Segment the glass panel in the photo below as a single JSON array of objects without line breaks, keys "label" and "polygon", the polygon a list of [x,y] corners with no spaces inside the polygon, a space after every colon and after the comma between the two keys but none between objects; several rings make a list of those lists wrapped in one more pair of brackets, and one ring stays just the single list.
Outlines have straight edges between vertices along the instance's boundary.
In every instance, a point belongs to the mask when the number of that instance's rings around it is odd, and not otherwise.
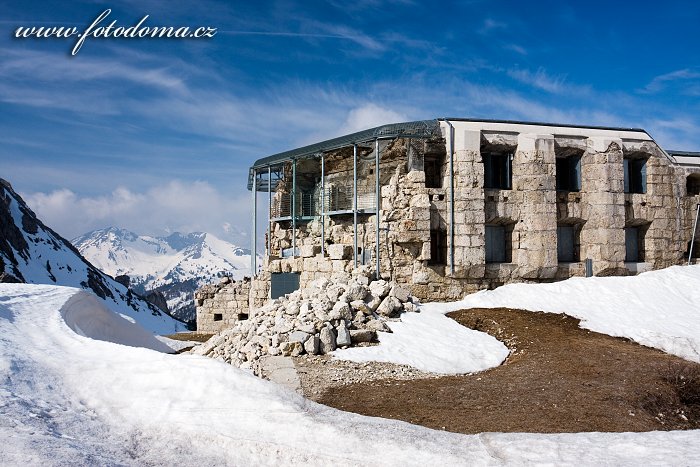
[{"label": "glass panel", "polygon": [[625,262],[639,262],[639,256],[638,239],[639,241],[638,228],[636,227],[629,227],[624,229],[625,231],[625,237],[626,253]]},{"label": "glass panel", "polygon": [[558,262],[575,262],[575,231],[574,226],[563,225],[557,227],[557,244]]},{"label": "glass panel", "polygon": [[486,225],[486,263],[497,263],[506,261],[505,227],[501,225]]}]

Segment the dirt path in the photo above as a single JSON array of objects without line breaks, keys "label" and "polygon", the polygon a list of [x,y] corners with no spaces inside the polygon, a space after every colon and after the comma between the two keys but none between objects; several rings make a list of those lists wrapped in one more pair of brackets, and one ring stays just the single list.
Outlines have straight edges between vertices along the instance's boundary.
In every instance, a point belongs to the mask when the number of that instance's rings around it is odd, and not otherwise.
[{"label": "dirt path", "polygon": [[478,374],[425,379],[384,379],[331,387],[319,395],[308,395],[319,402],[344,410],[374,416],[398,419],[432,428],[464,433],[501,432],[639,431],[700,428],[700,366],[629,341],[581,329],[576,319],[561,315],[505,309],[474,309],[450,313],[451,317],[466,326],[487,332],[505,342],[512,354],[502,366]]}]

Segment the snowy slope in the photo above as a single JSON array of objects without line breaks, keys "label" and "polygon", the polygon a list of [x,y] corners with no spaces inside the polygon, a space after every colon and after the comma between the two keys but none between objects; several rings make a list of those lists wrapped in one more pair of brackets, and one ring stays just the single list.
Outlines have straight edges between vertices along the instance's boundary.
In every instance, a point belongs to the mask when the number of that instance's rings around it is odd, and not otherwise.
[{"label": "snowy slope", "polygon": [[149,290],[158,290],[165,295],[171,313],[185,320],[195,319],[195,312],[193,298],[194,291],[203,285],[218,281],[223,273],[237,280],[250,275],[250,252],[218,238],[211,234],[198,232],[188,234],[174,233],[167,237],[140,236],[132,232],[114,227],[88,233],[72,240],[73,245],[98,268],[112,276],[127,275],[131,278],[131,287],[138,292]]},{"label": "snowy slope", "polygon": [[626,337],[646,346],[654,347],[689,360],[700,362],[700,265],[690,266],[677,266],[627,277],[608,277],[574,278],[559,282],[544,284],[509,284],[490,291],[481,291],[467,296],[461,301],[442,304],[424,304],[423,308],[434,311],[446,312],[466,308],[506,307],[565,314],[581,319],[581,327],[614,336]]},{"label": "snowy slope", "polygon": [[[78,290],[47,286],[0,283],[0,440],[0,465],[340,465],[512,465],[535,464],[566,465],[692,465],[700,463],[700,431],[636,433],[528,434],[501,434],[461,435],[436,431],[400,422],[345,413],[310,402],[269,382],[255,378],[231,366],[207,358],[188,355],[169,355],[119,344],[125,334],[110,328],[122,326],[118,317],[103,310],[85,311],[104,306],[102,301],[85,302]],[[101,327],[82,322],[84,317],[104,316]]]},{"label": "snowy slope", "polygon": [[22,282],[38,284],[53,284],[88,289],[105,301],[108,307],[114,311],[128,316],[137,321],[145,328],[157,333],[169,333],[184,329],[184,325],[165,314],[109,277],[89,263],[70,243],[40,221],[8,183],[0,178],[0,272],[3,276],[0,282]]}]

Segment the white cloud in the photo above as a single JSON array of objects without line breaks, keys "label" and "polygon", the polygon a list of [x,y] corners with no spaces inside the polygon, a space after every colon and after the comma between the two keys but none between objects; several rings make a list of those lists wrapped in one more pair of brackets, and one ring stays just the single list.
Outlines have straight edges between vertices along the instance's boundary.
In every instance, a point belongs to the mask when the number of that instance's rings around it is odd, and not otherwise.
[{"label": "white cloud", "polygon": [[382,107],[373,103],[369,103],[351,109],[348,113],[347,117],[337,133],[340,135],[355,132],[385,124],[403,122],[409,120],[408,115],[386,108]]},{"label": "white cloud", "polygon": [[23,195],[24,199],[44,223],[69,239],[95,229],[114,226],[128,229],[140,234],[161,235],[176,231],[187,233],[195,231],[206,231],[246,246],[244,239],[249,228],[251,200],[249,196],[240,195],[233,197],[218,191],[209,184],[201,181],[187,182],[174,180],[154,187],[140,193],[121,187],[106,195],[81,197],[68,189],[61,189],[48,193],[37,192]]},{"label": "white cloud", "polygon": [[567,83],[566,76],[553,76],[547,73],[546,70],[541,67],[535,72],[525,69],[511,69],[507,71],[508,76],[518,81],[533,87],[553,94],[584,95],[590,93],[590,88],[585,86],[580,86]]},{"label": "white cloud", "polygon": [[700,73],[687,69],[681,69],[654,77],[651,82],[648,83],[642,91],[646,93],[654,93],[663,90],[668,84],[676,81],[695,80],[700,78]]}]

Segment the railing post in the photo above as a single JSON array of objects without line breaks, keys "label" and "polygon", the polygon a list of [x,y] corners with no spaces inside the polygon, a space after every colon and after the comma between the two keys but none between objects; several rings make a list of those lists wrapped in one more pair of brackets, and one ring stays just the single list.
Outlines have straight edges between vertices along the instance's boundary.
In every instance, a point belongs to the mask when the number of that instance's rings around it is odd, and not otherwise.
[{"label": "railing post", "polygon": [[292,162],[292,184],[291,205],[292,227],[292,257],[296,257],[296,158]]},{"label": "railing post", "polygon": [[271,187],[272,183],[271,176],[271,166],[268,166],[268,223],[267,246],[267,252],[268,258],[271,254],[271,250],[272,218],[272,210],[271,212],[272,204],[272,191]]},{"label": "railing post", "polygon": [[380,279],[380,227],[380,209],[381,205],[380,182],[380,170],[379,163],[380,159],[379,150],[379,140],[375,138],[375,188],[376,220],[375,224],[376,234],[376,279]]},{"label": "railing post", "polygon": [[325,156],[322,152],[321,157],[321,256],[325,258],[325,180]]},{"label": "railing post", "polygon": [[353,250],[354,268],[356,269],[358,265],[357,256],[358,245],[357,238],[357,206],[358,197],[357,188],[357,144],[354,144],[353,147]]},{"label": "railing post", "polygon": [[255,277],[257,269],[256,258],[256,254],[257,226],[257,170],[253,168],[252,173],[253,177],[252,192],[253,210],[252,221],[253,219],[251,246],[251,277]]}]

